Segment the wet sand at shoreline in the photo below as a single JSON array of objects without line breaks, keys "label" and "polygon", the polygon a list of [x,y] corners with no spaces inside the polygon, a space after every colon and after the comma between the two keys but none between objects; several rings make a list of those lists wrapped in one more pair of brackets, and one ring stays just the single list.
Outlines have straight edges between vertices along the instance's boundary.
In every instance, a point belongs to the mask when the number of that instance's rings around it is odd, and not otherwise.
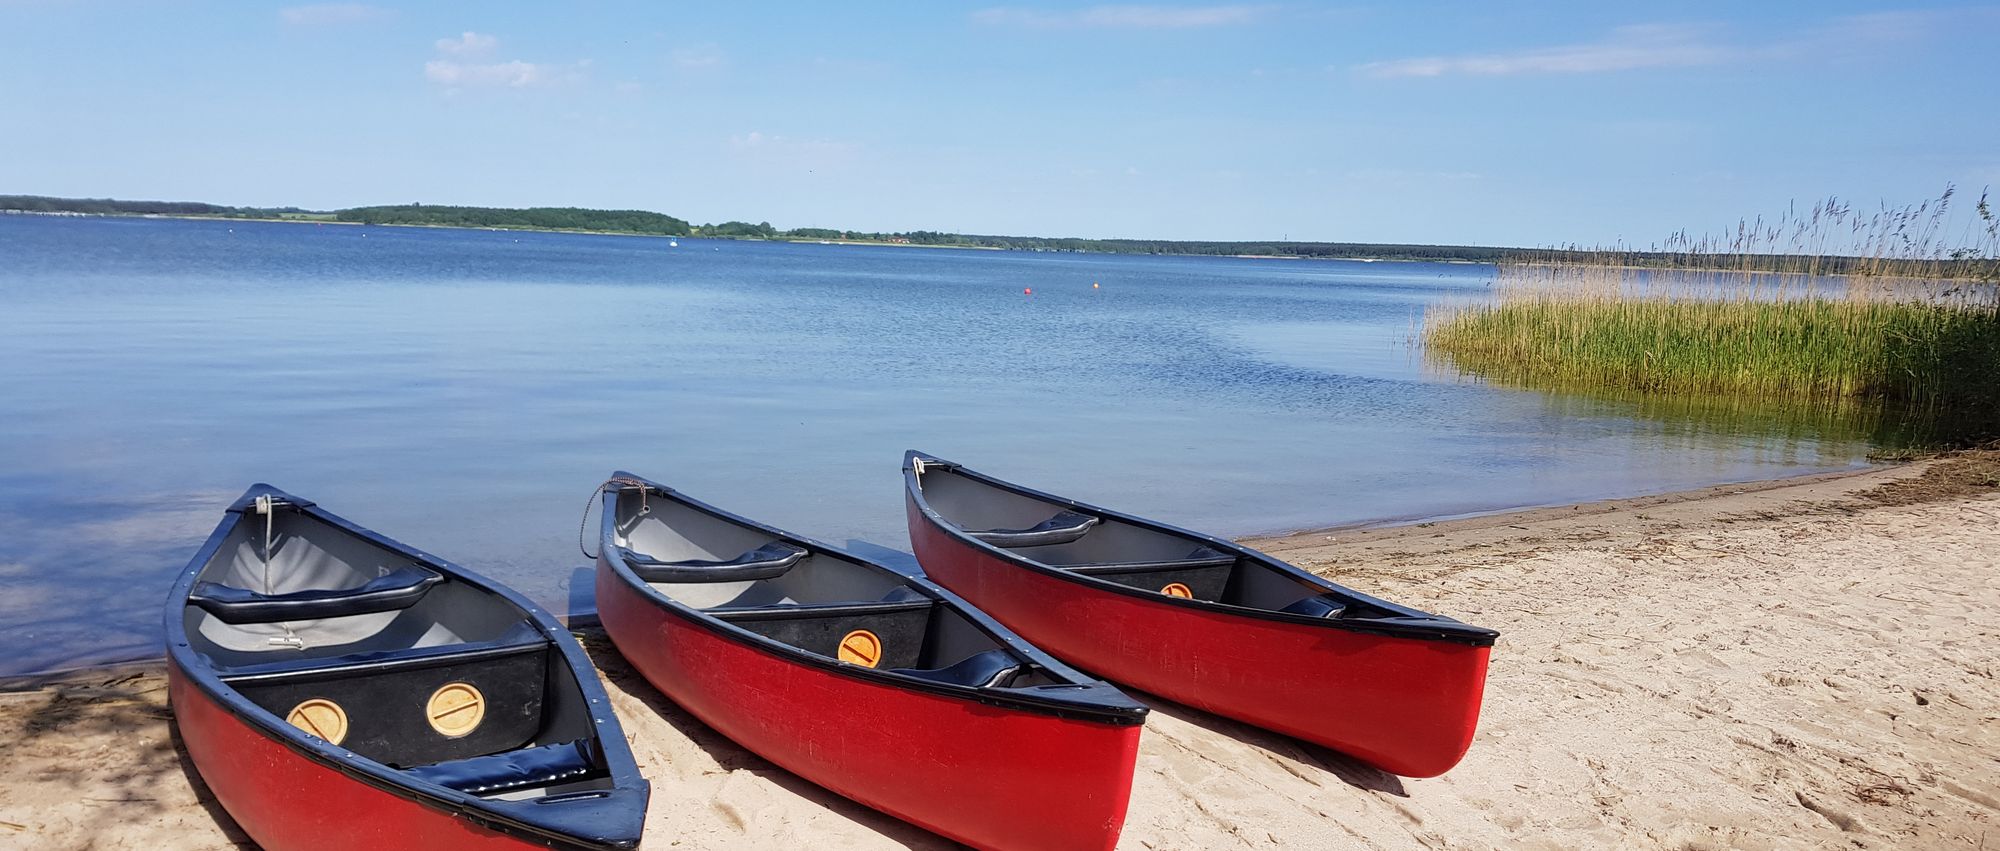
[{"label": "wet sand at shoreline", "polygon": [[[1121,848],[2000,848],[2000,583],[1993,578],[2000,539],[1999,465],[1986,455],[1881,470],[1388,528],[1320,531],[1250,542],[1356,589],[1499,629],[1480,734],[1464,762],[1445,777],[1420,780],[1389,776],[1322,749],[1156,699],[1144,738]],[[248,845],[195,779],[173,738],[163,676],[155,665],[19,685],[0,696],[0,847],[208,850]],[[842,799],[775,768],[691,719],[635,676],[601,638],[588,640],[653,790],[645,848],[951,848],[951,843]]]}]

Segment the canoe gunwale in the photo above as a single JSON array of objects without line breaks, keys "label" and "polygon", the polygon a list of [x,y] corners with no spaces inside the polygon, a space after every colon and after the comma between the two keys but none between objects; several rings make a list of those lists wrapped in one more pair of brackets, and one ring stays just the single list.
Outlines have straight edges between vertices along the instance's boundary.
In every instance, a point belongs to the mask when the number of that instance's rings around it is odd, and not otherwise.
[{"label": "canoe gunwale", "polygon": [[[1276,558],[1228,540],[1044,492],[993,477],[916,450],[908,450],[901,468],[908,496],[927,522],[958,542],[1011,565],[1070,582],[1164,606],[1174,606],[1211,613],[1404,639],[1445,642],[1490,648],[1495,642],[1499,632],[1397,604],[1328,581]],[[947,470],[986,486],[1206,544],[1317,587],[1398,614],[1392,618],[1332,619],[1165,595],[1047,564],[980,540],[949,521],[926,501],[916,464],[920,460],[925,469]]]},{"label": "canoe gunwale", "polygon": [[637,829],[629,836],[610,836],[601,841],[561,832],[548,825],[515,818],[476,795],[427,782],[308,734],[276,717],[232,688],[225,673],[217,670],[190,646],[183,617],[195,581],[259,497],[267,496],[285,507],[412,560],[452,579],[500,598],[520,609],[570,668],[592,722],[592,734],[600,749],[613,787],[598,794],[608,798],[635,828],[642,828],[651,785],[642,776],[593,664],[551,614],[506,585],[356,524],[268,484],[257,483],[225,511],[225,518],[196,552],[171,589],[163,621],[170,672],[176,672],[203,697],[248,728],[286,748],[287,752],[394,796],[529,842],[557,849],[632,849],[641,837]]},{"label": "canoe gunwale", "polygon": [[1114,726],[1142,726],[1149,708],[1108,683],[1077,670],[1042,651],[955,594],[923,576],[907,574],[869,558],[726,511],[634,474],[619,470],[613,477],[644,483],[651,496],[668,499],[718,519],[755,529],[813,553],[823,553],[893,575],[938,603],[951,608],[1007,650],[1072,683],[1040,687],[1050,691],[1045,696],[1029,690],[975,687],[947,683],[839,661],[756,633],[667,596],[639,578],[614,545],[617,489],[603,492],[599,564],[652,605],[679,620],[749,648],[816,671],[888,688],[926,693],[1007,709]]}]

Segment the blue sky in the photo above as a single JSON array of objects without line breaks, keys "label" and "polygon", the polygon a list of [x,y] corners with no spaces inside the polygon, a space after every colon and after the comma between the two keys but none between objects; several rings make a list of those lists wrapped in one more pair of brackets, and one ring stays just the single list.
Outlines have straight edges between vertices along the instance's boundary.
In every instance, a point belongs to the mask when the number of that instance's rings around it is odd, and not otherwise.
[{"label": "blue sky", "polygon": [[700,221],[743,219],[793,226],[1112,237],[1335,240],[1533,245],[1655,241],[1678,229],[1709,230],[1833,194],[1873,207],[2000,183],[2000,86],[1993,63],[2000,6],[1863,3],[1535,3],[998,5],[934,3],[688,4],[653,2],[305,5],[0,0],[0,192],[329,207],[404,202],[645,208]]}]

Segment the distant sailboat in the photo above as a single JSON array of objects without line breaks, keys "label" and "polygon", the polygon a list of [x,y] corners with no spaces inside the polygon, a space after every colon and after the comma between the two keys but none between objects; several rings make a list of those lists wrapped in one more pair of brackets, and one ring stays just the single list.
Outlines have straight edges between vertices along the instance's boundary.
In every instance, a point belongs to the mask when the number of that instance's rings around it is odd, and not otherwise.
[{"label": "distant sailboat", "polygon": [[678,247],[678,241],[670,239],[669,247]]}]

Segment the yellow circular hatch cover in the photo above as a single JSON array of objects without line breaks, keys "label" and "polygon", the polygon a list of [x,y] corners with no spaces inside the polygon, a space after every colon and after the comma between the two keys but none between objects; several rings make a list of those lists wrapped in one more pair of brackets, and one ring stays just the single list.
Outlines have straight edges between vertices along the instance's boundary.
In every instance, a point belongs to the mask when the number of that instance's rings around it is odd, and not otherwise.
[{"label": "yellow circular hatch cover", "polygon": [[1187,585],[1177,582],[1168,584],[1161,589],[1161,593],[1170,596],[1191,599],[1193,595],[1191,589]]},{"label": "yellow circular hatch cover", "polygon": [[470,684],[455,682],[444,685],[432,694],[427,703],[427,718],[434,730],[447,737],[459,737],[468,734],[478,727],[484,717],[485,701],[482,693]]},{"label": "yellow circular hatch cover", "polygon": [[289,711],[286,717],[287,722],[304,731],[335,745],[340,744],[348,731],[348,719],[343,709],[331,700],[320,698],[313,698],[301,702]]},{"label": "yellow circular hatch cover", "polygon": [[849,633],[842,638],[838,646],[837,656],[839,660],[872,668],[877,666],[882,656],[882,643],[878,636],[866,629],[858,629]]}]

